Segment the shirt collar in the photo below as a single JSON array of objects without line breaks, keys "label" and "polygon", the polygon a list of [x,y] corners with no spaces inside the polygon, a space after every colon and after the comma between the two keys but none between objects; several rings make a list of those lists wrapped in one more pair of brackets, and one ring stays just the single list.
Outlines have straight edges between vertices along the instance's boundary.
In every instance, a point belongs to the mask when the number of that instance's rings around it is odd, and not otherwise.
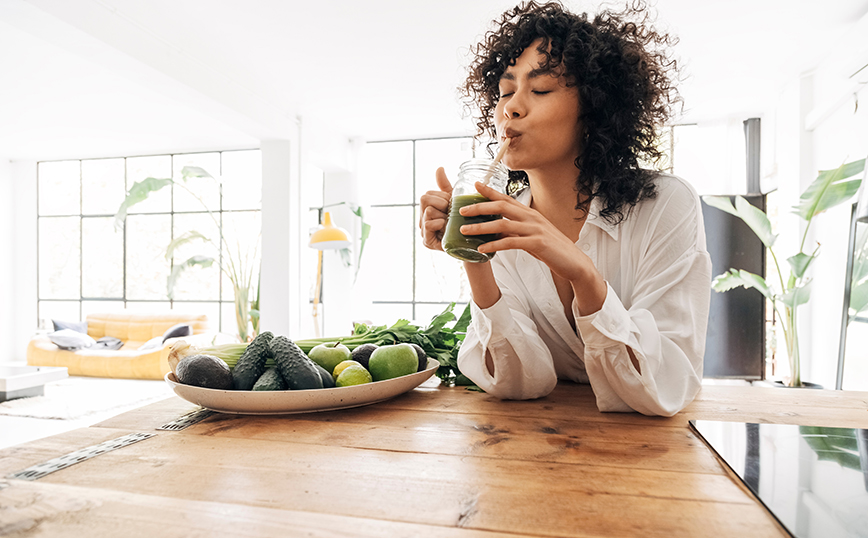
[{"label": "shirt collar", "polygon": [[619,238],[620,224],[613,224],[600,216],[602,205],[601,201],[599,197],[595,197],[591,202],[587,219],[585,224],[591,224],[605,231],[613,240],[617,241]]},{"label": "shirt collar", "polygon": [[[619,238],[620,224],[613,224],[600,216],[602,205],[600,198],[596,197],[592,201],[590,206],[586,223],[596,226],[608,234],[616,242]],[[514,195],[515,199],[526,206],[530,206],[532,200],[531,189],[526,187]]]}]

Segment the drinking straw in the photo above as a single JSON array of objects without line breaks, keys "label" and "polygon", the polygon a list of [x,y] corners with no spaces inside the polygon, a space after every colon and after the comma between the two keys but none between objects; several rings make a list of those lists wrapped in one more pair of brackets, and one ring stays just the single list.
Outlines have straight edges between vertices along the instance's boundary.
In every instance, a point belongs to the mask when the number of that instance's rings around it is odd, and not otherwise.
[{"label": "drinking straw", "polygon": [[506,138],[502,144],[498,152],[493,161],[489,166],[488,171],[482,181],[482,184],[487,186],[491,177],[492,177],[495,172],[495,167],[499,164],[505,153],[509,145],[511,138]]}]

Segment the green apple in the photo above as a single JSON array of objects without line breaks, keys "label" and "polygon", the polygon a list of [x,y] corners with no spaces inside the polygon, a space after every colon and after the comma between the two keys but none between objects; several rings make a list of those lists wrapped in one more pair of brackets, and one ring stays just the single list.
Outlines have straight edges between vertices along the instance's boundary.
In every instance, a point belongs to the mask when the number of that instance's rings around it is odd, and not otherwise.
[{"label": "green apple", "polygon": [[378,381],[390,379],[417,372],[419,361],[416,351],[409,343],[400,344],[381,346],[372,352],[369,362],[368,368],[374,381]]},{"label": "green apple", "polygon": [[310,359],[330,373],[334,371],[335,366],[342,362],[351,358],[351,351],[345,345],[335,342],[316,345],[308,354]]}]

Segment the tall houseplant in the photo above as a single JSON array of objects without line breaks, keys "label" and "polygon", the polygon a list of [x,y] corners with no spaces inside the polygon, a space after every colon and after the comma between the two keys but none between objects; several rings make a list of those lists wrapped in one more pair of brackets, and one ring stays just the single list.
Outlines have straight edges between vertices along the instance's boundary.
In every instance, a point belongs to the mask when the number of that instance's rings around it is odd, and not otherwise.
[{"label": "tall houseplant", "polygon": [[773,234],[770,221],[765,213],[748,202],[741,196],[736,196],[734,205],[728,197],[714,196],[704,196],[703,200],[710,206],[720,209],[739,218],[747,224],[768,250],[775,266],[779,282],[771,282],[762,276],[739,269],[732,269],[714,278],[711,288],[720,293],[740,286],[756,289],[771,302],[777,316],[781,320],[789,362],[791,375],[788,386],[802,387],[797,318],[797,308],[810,300],[811,280],[807,275],[808,269],[819,253],[819,244],[808,253],[805,249],[805,243],[812,220],[819,214],[850,199],[859,189],[861,179],[850,179],[864,170],[865,159],[844,164],[836,169],[822,171],[800,196],[800,203],[792,209],[805,223],[798,252],[786,259],[790,269],[788,278],[785,282],[774,245],[778,235]]},{"label": "tall houseplant", "polygon": [[[212,245],[219,253],[221,244],[225,253],[225,262],[219,267],[233,285],[235,313],[239,339],[243,342],[250,340],[259,332],[259,266],[258,239],[256,248],[252,254],[242,251],[241,247],[232,248],[221,233],[218,242],[195,230],[190,230],[177,237],[167,246],[165,256],[167,260],[172,260],[177,249],[184,245],[196,242]],[[219,183],[219,181],[202,168],[193,166],[184,166],[179,179],[149,177],[133,184],[115,215],[115,229],[123,228],[128,209],[144,201],[151,195],[170,185],[183,189],[198,201],[213,221],[217,229],[221,228],[216,216],[201,197],[187,185],[192,178],[205,178]],[[194,255],[179,263],[175,263],[167,280],[167,295],[169,299],[174,298],[174,288],[183,271],[193,266],[210,267],[215,261],[213,257],[201,255]]]}]

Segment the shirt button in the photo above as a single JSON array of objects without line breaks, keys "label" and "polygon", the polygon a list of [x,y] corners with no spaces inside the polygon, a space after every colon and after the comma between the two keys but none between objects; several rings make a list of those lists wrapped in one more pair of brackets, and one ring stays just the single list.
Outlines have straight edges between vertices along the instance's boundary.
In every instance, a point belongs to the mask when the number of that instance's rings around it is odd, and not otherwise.
[{"label": "shirt button", "polygon": [[590,245],[586,243],[581,246],[582,250],[586,252],[590,250]]},{"label": "shirt button", "polygon": [[613,330],[613,333],[616,329],[616,325],[615,323],[611,323],[609,327],[612,332]]}]

